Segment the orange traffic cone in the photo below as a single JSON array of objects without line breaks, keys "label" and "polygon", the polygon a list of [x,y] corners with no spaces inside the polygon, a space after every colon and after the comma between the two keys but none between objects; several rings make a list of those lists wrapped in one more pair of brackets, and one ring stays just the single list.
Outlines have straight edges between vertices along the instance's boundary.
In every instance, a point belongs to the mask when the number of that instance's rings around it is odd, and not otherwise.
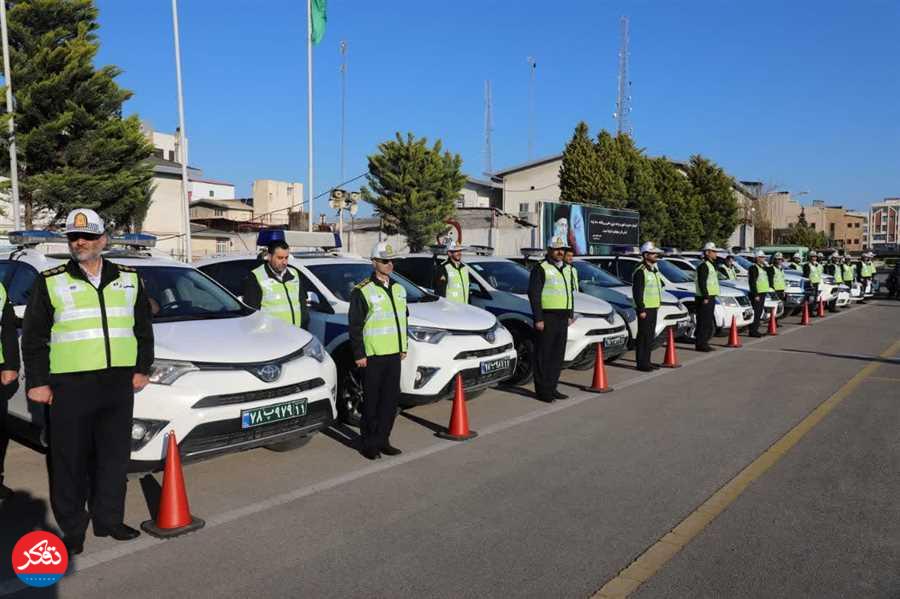
[{"label": "orange traffic cone", "polygon": [[668,341],[664,361],[661,366],[668,368],[674,368],[681,367],[677,360],[673,327],[668,327]]},{"label": "orange traffic cone", "polygon": [[174,431],[170,431],[168,435],[168,442],[162,489],[158,514],[155,521],[149,520],[142,523],[141,528],[153,536],[161,538],[169,538],[190,532],[201,528],[205,525],[204,521],[191,515],[185,486],[179,452]]},{"label": "orange traffic cone", "polygon": [[602,342],[597,342],[596,347],[593,381],[591,387],[584,389],[597,393],[606,393],[614,390],[608,385],[605,369]]},{"label": "orange traffic cone", "polygon": [[810,324],[809,315],[808,302],[804,301],[803,306],[802,315],[800,325],[804,326]]},{"label": "orange traffic cone", "polygon": [[777,335],[776,309],[773,307],[771,311],[770,317],[768,325],[768,334],[773,336]]},{"label": "orange traffic cone", "polygon": [[733,315],[727,347],[734,348],[738,348],[742,347],[742,345],[739,338],[738,331],[736,324],[736,317]]},{"label": "orange traffic cone", "polygon": [[464,441],[476,437],[478,433],[469,429],[467,409],[462,379],[461,374],[457,374],[455,382],[455,392],[452,407],[450,422],[447,432],[439,432],[435,435],[444,439],[459,441]]},{"label": "orange traffic cone", "polygon": [[825,317],[824,302],[821,298],[818,303],[817,317]]}]

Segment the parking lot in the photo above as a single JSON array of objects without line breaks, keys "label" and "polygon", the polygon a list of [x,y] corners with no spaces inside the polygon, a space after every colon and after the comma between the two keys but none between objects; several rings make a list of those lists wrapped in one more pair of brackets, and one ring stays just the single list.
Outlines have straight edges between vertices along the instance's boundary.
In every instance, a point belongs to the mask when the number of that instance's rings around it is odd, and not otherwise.
[{"label": "parking lot", "polygon": [[[784,320],[777,336],[744,341],[743,349],[726,349],[723,337],[713,340],[718,351],[702,355],[679,343],[680,369],[636,373],[632,351],[606,369],[614,392],[600,396],[580,390],[591,381],[591,371],[564,371],[562,388],[572,399],[551,404],[536,402],[529,388],[490,389],[469,402],[469,420],[479,437],[461,444],[435,438],[449,419],[449,401],[413,408],[399,416],[393,439],[404,455],[368,463],[352,448],[356,430],[338,424],[300,450],[282,453],[258,449],[185,466],[191,511],[207,521],[205,529],[168,542],[144,536],[128,544],[90,537],[68,576],[52,589],[23,589],[5,564],[0,575],[0,594],[73,597],[116,596],[466,597],[499,596],[572,597],[635,595],[641,597],[895,596],[900,590],[900,508],[897,503],[900,355],[900,303],[878,301],[846,309],[801,328],[795,315]],[[7,483],[21,493],[3,505],[1,539],[6,555],[20,535],[36,526],[53,527],[43,456],[13,442],[7,460]],[[126,522],[135,525],[153,515],[162,478],[158,474],[129,482]],[[749,474],[716,516],[696,525],[699,508],[747,467]]]}]

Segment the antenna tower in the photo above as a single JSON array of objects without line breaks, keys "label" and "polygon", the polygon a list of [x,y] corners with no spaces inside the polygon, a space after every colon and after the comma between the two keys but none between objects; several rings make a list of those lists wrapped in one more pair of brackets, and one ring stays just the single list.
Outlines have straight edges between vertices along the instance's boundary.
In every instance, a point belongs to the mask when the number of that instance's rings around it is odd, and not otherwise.
[{"label": "antenna tower", "polygon": [[484,157],[484,173],[489,175],[493,172],[492,159],[492,145],[493,117],[491,81],[486,79],[485,84],[484,113],[484,134],[485,138]]},{"label": "antenna tower", "polygon": [[616,109],[614,116],[617,122],[617,134],[625,133],[631,136],[633,132],[630,124],[629,117],[631,110],[631,97],[630,93],[631,83],[629,77],[629,20],[627,16],[623,16],[620,21],[621,31],[621,39],[618,64],[618,85]]}]

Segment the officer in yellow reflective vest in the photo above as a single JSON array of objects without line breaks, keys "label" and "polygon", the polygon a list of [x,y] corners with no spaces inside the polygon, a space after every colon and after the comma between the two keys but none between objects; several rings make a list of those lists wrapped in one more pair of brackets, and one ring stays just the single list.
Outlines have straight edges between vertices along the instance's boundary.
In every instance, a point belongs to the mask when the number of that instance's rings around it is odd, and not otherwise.
[{"label": "officer in yellow reflective vest", "polygon": [[401,362],[406,356],[408,346],[407,335],[407,321],[408,313],[405,287],[389,278],[394,269],[394,260],[399,258],[389,243],[379,242],[374,246],[371,255],[374,272],[371,277],[359,283],[351,293],[349,313],[349,335],[356,366],[362,370],[364,399],[362,407],[361,438],[361,454],[372,461],[382,455],[398,456],[402,451],[390,444],[390,436],[398,406],[400,391]]},{"label": "officer in yellow reflective vest", "polygon": [[0,430],[0,504],[12,495],[13,491],[4,485],[4,467],[5,455],[9,439],[5,426],[5,422],[9,400],[19,387],[17,382],[20,360],[16,318],[5,287],[0,283],[0,309],[2,309],[2,320],[0,320],[0,386]]},{"label": "officer in yellow reflective vest", "polygon": [[734,256],[731,254],[727,254],[724,259],[723,263],[720,264],[719,271],[724,275],[727,280],[733,281],[737,279],[737,272],[734,263]]},{"label": "officer in yellow reflective vest", "polygon": [[245,304],[275,318],[297,327],[308,328],[309,314],[306,302],[307,296],[299,271],[289,265],[289,245],[281,239],[268,244],[266,260],[252,271],[244,282],[242,299]]},{"label": "officer in yellow reflective vest", "polygon": [[[92,521],[95,536],[110,536],[117,540],[131,540],[141,533],[123,523],[127,468],[130,456],[134,394],[147,386],[154,357],[154,345],[150,306],[136,269],[113,263],[100,257],[108,241],[103,221],[93,210],[75,209],[68,215],[65,228],[71,259],[64,265],[45,271],[34,283],[24,320],[22,346],[29,400],[49,405],[50,493],[54,514],[70,554],[81,553],[88,521]],[[89,514],[85,507],[90,494]]]},{"label": "officer in yellow reflective vest", "polygon": [[875,268],[872,259],[875,255],[870,252],[867,252],[862,255],[861,260],[858,265],[858,276],[862,286],[862,298],[861,303],[866,303],[865,297],[867,293],[871,293],[872,292],[871,288],[872,280],[875,274]]},{"label": "officer in yellow reflective vest", "polygon": [[637,370],[647,372],[659,367],[651,363],[652,344],[655,336],[658,310],[661,304],[662,282],[656,263],[662,253],[653,243],[648,241],[642,245],[641,250],[643,259],[641,265],[635,270],[632,280],[632,292],[638,318],[638,329],[635,347]]},{"label": "officer in yellow reflective vest", "polygon": [[833,276],[835,285],[840,285],[844,283],[843,278],[843,269],[842,269],[840,257],[837,252],[833,252],[830,257],[830,262],[826,264],[824,269],[826,273]]},{"label": "officer in yellow reflective vest", "polygon": [[469,268],[462,261],[462,249],[455,241],[451,241],[447,248],[448,259],[436,267],[434,275],[435,284],[434,292],[452,302],[464,304],[469,304]]},{"label": "officer in yellow reflective vest", "polygon": [[571,285],[571,280],[564,259],[564,252],[567,246],[563,238],[555,235],[548,246],[546,259],[531,269],[528,291],[529,300],[533,315],[535,334],[534,386],[537,398],[548,403],[569,397],[556,390],[564,359],[568,327],[574,320],[574,297]]},{"label": "officer in yellow reflective vest", "polygon": [[759,333],[759,326],[764,308],[767,293],[771,290],[766,262],[766,254],[762,250],[758,250],[755,255],[755,263],[751,265],[748,271],[748,280],[750,291],[750,297],[753,310],[753,320],[750,326],[749,335],[752,337],[760,337],[763,335]]},{"label": "officer in yellow reflective vest", "polygon": [[697,268],[695,282],[696,314],[695,349],[701,352],[710,352],[714,349],[708,343],[715,330],[715,306],[719,292],[719,281],[716,266],[717,249],[714,243],[708,242],[703,246],[704,260]]},{"label": "officer in yellow reflective vest", "polygon": [[[819,296],[819,287],[822,281],[823,269],[823,265],[818,261],[819,255],[816,251],[810,251],[809,256],[809,261],[803,265],[803,276],[809,280],[812,291],[810,298],[814,302],[818,302]],[[818,310],[809,310],[812,315],[818,316]]]},{"label": "officer in yellow reflective vest", "polygon": [[786,284],[784,270],[784,260],[782,252],[776,252],[773,257],[773,261],[768,270],[769,282],[771,288],[782,302],[786,300],[785,292]]},{"label": "officer in yellow reflective vest", "polygon": [[842,277],[845,284],[852,287],[852,285],[856,280],[856,271],[851,262],[850,256],[844,255],[841,262],[842,272]]}]

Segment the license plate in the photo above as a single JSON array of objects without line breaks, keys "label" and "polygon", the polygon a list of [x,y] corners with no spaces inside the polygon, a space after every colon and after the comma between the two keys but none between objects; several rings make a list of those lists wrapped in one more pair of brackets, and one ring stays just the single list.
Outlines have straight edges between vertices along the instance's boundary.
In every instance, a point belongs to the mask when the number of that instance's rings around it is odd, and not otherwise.
[{"label": "license plate", "polygon": [[492,373],[508,369],[512,363],[509,357],[500,359],[482,362],[480,364],[480,371],[481,375],[492,374]]},{"label": "license plate", "polygon": [[603,340],[604,348],[617,347],[623,345],[626,341],[626,337],[622,336],[618,336],[616,337],[608,337]]},{"label": "license plate", "polygon": [[241,411],[241,425],[243,429],[250,428],[270,423],[302,417],[307,414],[307,399],[300,399],[287,402],[249,409]]}]

